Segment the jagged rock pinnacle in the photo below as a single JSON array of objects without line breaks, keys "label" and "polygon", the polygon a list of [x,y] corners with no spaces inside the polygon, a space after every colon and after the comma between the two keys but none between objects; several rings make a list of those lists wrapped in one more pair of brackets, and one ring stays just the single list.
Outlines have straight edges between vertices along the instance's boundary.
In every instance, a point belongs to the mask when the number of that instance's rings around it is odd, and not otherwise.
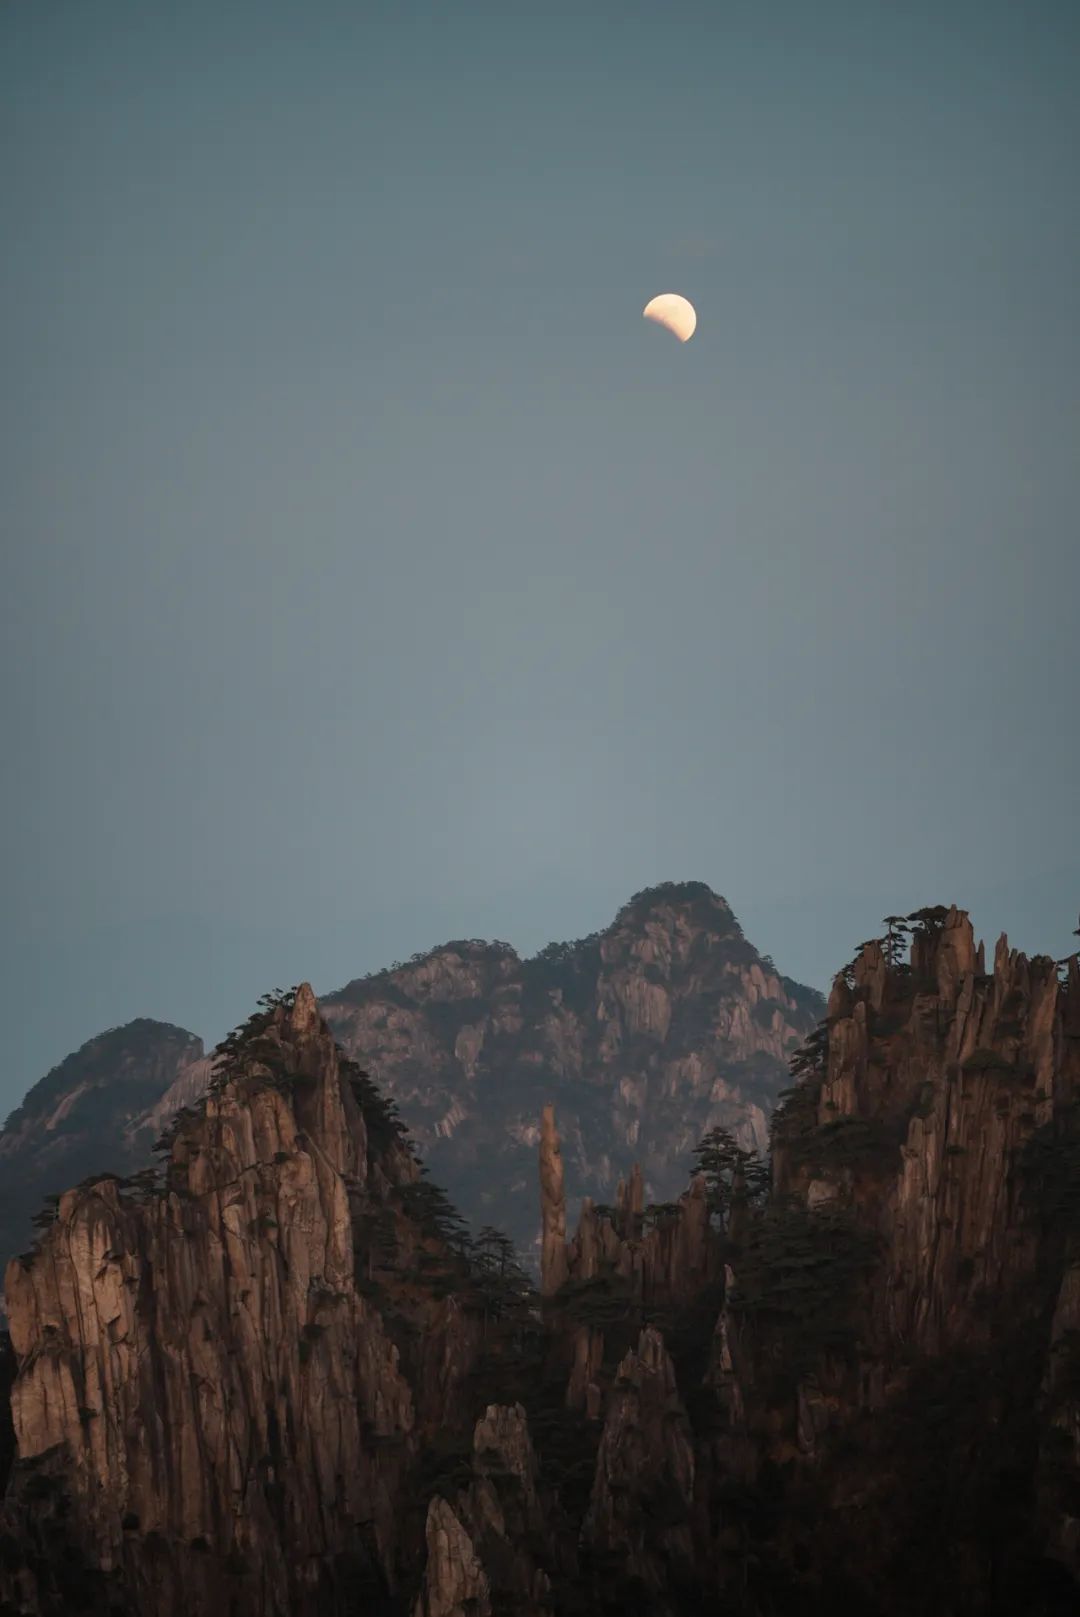
[{"label": "jagged rock pinnacle", "polygon": [[557,1291],[567,1278],[566,1235],[566,1216],[563,1166],[553,1105],[543,1107],[539,1156],[542,1226],[541,1274],[543,1294],[550,1295]]}]

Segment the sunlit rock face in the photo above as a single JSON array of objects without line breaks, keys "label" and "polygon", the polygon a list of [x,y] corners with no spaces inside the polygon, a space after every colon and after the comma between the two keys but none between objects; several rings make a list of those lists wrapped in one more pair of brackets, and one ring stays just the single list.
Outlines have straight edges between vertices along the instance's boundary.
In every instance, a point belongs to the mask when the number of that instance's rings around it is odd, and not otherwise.
[{"label": "sunlit rock face", "polygon": [[6,1517],[25,1563],[12,1580],[34,1611],[66,1610],[71,1596],[27,1554],[26,1511],[41,1532],[41,1511],[31,1505],[53,1485],[66,1500],[65,1563],[83,1564],[126,1611],[175,1616],[300,1617],[322,1611],[343,1558],[380,1587],[395,1576],[402,1535],[400,1484],[420,1445],[442,1424],[471,1358],[470,1329],[452,1297],[414,1296],[410,1329],[424,1345],[408,1370],[372,1296],[371,1220],[383,1219],[391,1243],[409,1265],[428,1238],[405,1212],[402,1197],[417,1180],[418,1166],[391,1127],[376,1144],[308,986],[268,1016],[233,1073],[217,1082],[202,1111],[176,1128],[163,1177],[104,1178],[64,1195],[37,1252],[10,1263],[5,1281],[12,1345],[19,1367],[10,1398],[18,1457]]},{"label": "sunlit rock face", "polygon": [[584,1194],[599,1204],[612,1202],[618,1181],[640,1162],[647,1202],[666,1202],[684,1189],[694,1148],[707,1128],[721,1123],[746,1144],[767,1149],[768,1117],[787,1078],[787,1059],[824,1011],[820,996],[784,977],[748,943],[727,903],[701,883],[683,883],[649,889],[626,904],[607,931],[575,944],[556,945],[523,962],[507,944],[452,943],[388,972],[357,981],[322,1001],[323,1014],[342,1045],[394,1097],[434,1174],[474,1224],[496,1222],[539,1258],[540,1231],[535,1198],[537,1123],[545,1103],[557,1108],[573,1220]]}]

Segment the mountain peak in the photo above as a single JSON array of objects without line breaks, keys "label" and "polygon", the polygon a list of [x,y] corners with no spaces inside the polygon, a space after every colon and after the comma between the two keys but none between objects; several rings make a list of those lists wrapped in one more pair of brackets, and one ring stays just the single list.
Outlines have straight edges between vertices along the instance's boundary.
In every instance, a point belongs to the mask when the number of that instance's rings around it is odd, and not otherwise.
[{"label": "mountain peak", "polygon": [[661,910],[682,912],[689,919],[706,928],[741,935],[741,929],[727,900],[715,892],[703,881],[661,881],[636,893],[619,909],[614,922],[615,926],[642,921]]},{"label": "mountain peak", "polygon": [[323,1012],[345,1050],[392,1094],[433,1172],[442,1178],[465,1215],[479,1225],[497,1219],[522,1246],[531,1246],[536,1232],[532,1168],[542,1106],[558,1104],[566,1151],[581,1190],[603,1203],[636,1160],[642,1163],[651,1198],[672,1197],[682,1185],[693,1148],[707,1128],[721,1126],[765,1149],[768,1114],[788,1079],[787,1060],[825,1009],[820,996],[783,978],[745,937],[728,903],[702,881],[658,883],[633,895],[604,930],[572,942],[552,942],[527,961],[497,947],[451,945],[322,999]]},{"label": "mountain peak", "polygon": [[8,1133],[31,1121],[51,1117],[57,1106],[75,1089],[83,1093],[129,1080],[142,1086],[149,1068],[153,1075],[148,1081],[151,1088],[157,1083],[159,1070],[174,1062],[196,1060],[204,1054],[201,1038],[182,1027],[142,1016],[93,1036],[33,1085],[18,1108],[8,1118],[3,1129]]},{"label": "mountain peak", "polygon": [[88,1040],[35,1084],[0,1132],[0,1170],[5,1190],[0,1208],[0,1254],[4,1259],[26,1242],[32,1216],[46,1195],[61,1193],[90,1172],[124,1171],[144,1163],[146,1144],[135,1137],[141,1121],[153,1116],[169,1094],[201,1093],[210,1069],[201,1038],[179,1026],[141,1017]]}]

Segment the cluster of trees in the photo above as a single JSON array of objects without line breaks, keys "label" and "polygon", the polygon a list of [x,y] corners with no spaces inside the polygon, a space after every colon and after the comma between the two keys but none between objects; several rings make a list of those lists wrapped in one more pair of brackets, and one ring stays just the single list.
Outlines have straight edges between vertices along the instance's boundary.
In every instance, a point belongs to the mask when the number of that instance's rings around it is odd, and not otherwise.
[{"label": "cluster of trees", "polygon": [[602,935],[599,931],[571,941],[552,941],[542,948],[532,957],[533,961],[545,965],[558,967],[576,964],[588,953],[598,948]]},{"label": "cluster of trees", "polygon": [[339,1069],[347,1082],[363,1116],[367,1133],[369,1160],[376,1159],[395,1145],[415,1155],[415,1147],[401,1118],[395,1102],[383,1093],[360,1066],[339,1052]]},{"label": "cluster of trees", "polygon": [[647,901],[661,900],[673,903],[713,902],[714,895],[706,883],[698,881],[664,881],[634,893],[618,913],[620,919]]},{"label": "cluster of trees", "polygon": [[878,944],[891,971],[896,977],[910,976],[912,967],[908,956],[914,942],[932,940],[941,932],[949,913],[948,906],[937,905],[923,907],[907,915],[891,914],[883,918],[882,924],[885,930],[880,936],[866,940],[857,946],[854,957],[842,968],[839,974],[849,987],[853,987],[856,960],[864,948],[871,943]]},{"label": "cluster of trees", "polygon": [[387,967],[380,967],[362,975],[354,981],[359,984],[372,983],[387,977],[392,973],[424,964],[436,955],[455,951],[469,953],[483,952],[497,954],[512,955],[516,952],[511,944],[503,940],[465,939],[454,939],[413,953],[406,960],[396,959]]},{"label": "cluster of trees", "polygon": [[703,1138],[693,1153],[697,1173],[704,1176],[713,1227],[723,1233],[729,1233],[740,1212],[756,1211],[764,1205],[770,1186],[770,1168],[754,1151],[741,1147],[729,1132],[720,1127],[714,1127]]},{"label": "cluster of trees", "polygon": [[809,1148],[816,1129],[819,1101],[827,1072],[828,1054],[828,1025],[823,1020],[793,1054],[789,1062],[789,1071],[794,1081],[791,1086],[780,1092],[770,1125],[770,1139],[773,1147],[780,1143],[796,1157]]},{"label": "cluster of trees", "polygon": [[256,1011],[243,1023],[229,1033],[217,1046],[209,1090],[218,1095],[231,1080],[243,1075],[252,1061],[262,1059],[275,1066],[280,1051],[276,1043],[265,1038],[279,1008],[290,1009],[295,1001],[297,986],[287,990],[277,989],[260,997]]},{"label": "cluster of trees", "polygon": [[769,1362],[789,1393],[800,1378],[817,1368],[824,1353],[849,1352],[854,1344],[854,1308],[859,1284],[876,1261],[877,1249],[873,1235],[859,1227],[846,1212],[830,1207],[810,1209],[795,1200],[774,1200],[749,1221],[741,1239],[732,1307],[757,1329],[758,1341],[767,1346]]}]

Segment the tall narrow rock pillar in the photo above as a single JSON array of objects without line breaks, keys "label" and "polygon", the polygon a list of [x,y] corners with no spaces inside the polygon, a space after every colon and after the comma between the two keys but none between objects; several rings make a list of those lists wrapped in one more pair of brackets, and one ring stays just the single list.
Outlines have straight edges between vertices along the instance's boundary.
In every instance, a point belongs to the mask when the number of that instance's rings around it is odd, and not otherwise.
[{"label": "tall narrow rock pillar", "polygon": [[542,1224],[541,1289],[543,1295],[548,1296],[556,1292],[568,1277],[566,1242],[566,1218],[563,1167],[553,1105],[546,1105],[542,1113],[539,1164]]}]

